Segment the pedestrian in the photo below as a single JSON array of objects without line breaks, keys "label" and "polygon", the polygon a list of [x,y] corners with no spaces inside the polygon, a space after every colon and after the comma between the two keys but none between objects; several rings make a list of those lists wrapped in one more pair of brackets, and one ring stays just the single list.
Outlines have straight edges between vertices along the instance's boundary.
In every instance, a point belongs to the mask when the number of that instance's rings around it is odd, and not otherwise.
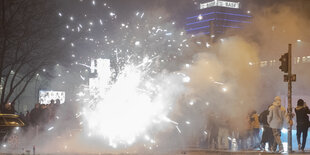
[{"label": "pedestrian", "polygon": [[252,128],[250,120],[250,114],[247,114],[247,115],[244,119],[243,121],[245,125],[244,124],[244,128],[241,128],[239,131],[239,136],[240,142],[239,140],[240,144],[239,145],[241,150],[247,150],[251,147],[250,146],[248,142],[249,139],[251,139],[252,132]]},{"label": "pedestrian", "polygon": [[[299,99],[297,103],[297,107],[295,109],[296,116],[297,128],[297,134],[298,150],[300,150],[304,151],[304,149],[306,145],[307,135],[309,124],[309,119],[308,114],[310,114],[310,110],[309,109],[305,102],[301,99]],[[300,140],[301,136],[301,134],[303,135],[302,140],[302,146]]]},{"label": "pedestrian", "polygon": [[40,104],[38,103],[36,104],[35,105],[35,106],[31,111],[29,115],[30,122],[33,127],[35,127],[39,125],[40,113]]},{"label": "pedestrian", "polygon": [[281,139],[281,130],[283,126],[284,120],[288,120],[286,121],[292,124],[292,122],[289,122],[289,120],[287,116],[286,110],[281,104],[281,98],[278,96],[276,96],[272,105],[269,109],[269,114],[267,118],[268,123],[272,129],[273,134],[274,136],[274,140],[275,140],[272,148],[274,152],[277,150],[277,146],[279,146],[279,152],[284,152],[283,145]]},{"label": "pedestrian", "polygon": [[259,133],[260,129],[259,116],[255,110],[254,109],[250,115],[250,123],[252,132],[251,130],[250,134],[251,132],[251,144],[253,149],[259,148],[259,141],[260,143]]},{"label": "pedestrian", "polygon": [[260,114],[259,116],[259,120],[260,122],[263,126],[263,130],[261,142],[261,150],[265,151],[266,142],[267,144],[268,142],[268,149],[269,151],[273,150],[271,148],[274,142],[274,137],[272,131],[272,130],[269,125],[267,121],[267,117],[269,114],[269,109],[271,106],[272,105],[268,106],[268,109],[267,109]]},{"label": "pedestrian", "polygon": [[25,116],[26,118],[26,120],[29,124],[30,120],[30,113],[28,109]]},{"label": "pedestrian", "polygon": [[15,114],[16,112],[15,108],[14,107],[14,103],[11,103],[9,102],[5,104],[4,107],[3,113],[6,114]]},{"label": "pedestrian", "polygon": [[211,113],[208,118],[208,122],[207,129],[209,132],[210,133],[208,141],[208,148],[211,149],[213,148],[216,149],[218,148],[218,137],[219,127],[217,122],[216,121],[217,118],[216,117],[214,113]]}]

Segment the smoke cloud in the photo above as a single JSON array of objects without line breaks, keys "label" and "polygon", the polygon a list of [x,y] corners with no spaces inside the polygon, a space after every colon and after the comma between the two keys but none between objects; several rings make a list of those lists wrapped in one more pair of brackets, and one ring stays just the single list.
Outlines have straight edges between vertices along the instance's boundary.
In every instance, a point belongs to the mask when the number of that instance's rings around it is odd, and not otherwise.
[{"label": "smoke cloud", "polygon": [[[278,4],[260,9],[253,5],[253,15],[252,24],[243,30],[239,34],[231,36],[212,44],[210,48],[205,47],[208,38],[193,38],[189,35],[185,36],[192,39],[189,42],[190,48],[186,49],[181,58],[177,58],[177,62],[169,63],[165,63],[164,67],[170,66],[174,69],[163,69],[156,79],[168,79],[169,82],[178,81],[175,83],[159,83],[169,103],[173,103],[169,114],[169,118],[178,123],[178,127],[172,123],[154,129],[154,131],[160,131],[153,134],[159,144],[158,148],[149,151],[164,151],[184,148],[194,145],[196,146],[205,139],[205,131],[207,130],[209,118],[215,118],[219,126],[236,131],[242,131],[246,129],[247,125],[246,116],[253,110],[260,111],[272,103],[272,100],[275,95],[284,95],[286,86],[282,81],[282,74],[278,68],[278,58],[287,51],[287,43],[293,43],[293,56],[301,56],[309,55],[308,51],[310,44],[309,17],[294,8]],[[55,151],[66,152],[90,152],[94,150],[97,152],[107,151],[108,152],[122,152],[127,151],[133,153],[146,150],[141,142],[131,147],[121,150],[110,148],[107,143],[100,140],[89,140],[87,136],[80,134],[82,131],[77,131],[70,140],[61,141],[55,137],[44,143],[44,135],[37,137],[33,144],[40,146],[40,151],[51,152]],[[304,92],[308,91],[310,84],[308,79],[310,72],[305,66],[301,66],[295,65],[294,70],[298,77],[294,90],[297,94],[304,95]],[[162,16],[165,22],[169,21],[169,15],[173,15],[170,11],[163,8],[155,9],[145,13],[145,15],[151,14],[148,19],[152,19]],[[180,83],[180,79],[174,77],[175,74],[180,74],[186,76],[190,79],[187,83]],[[153,48],[156,46],[166,46],[165,43],[158,44],[152,43],[150,47],[157,50],[163,48]],[[261,61],[267,61],[268,67],[261,68]],[[146,51],[140,48],[142,57]],[[176,27],[173,32],[181,32]],[[162,59],[156,59],[156,63],[160,63]],[[197,40],[201,40],[201,44],[197,45]],[[178,50],[166,52],[169,54]],[[146,37],[138,33],[137,36],[141,36]],[[63,124],[58,126],[60,130]],[[300,38],[301,42],[297,42]]]}]

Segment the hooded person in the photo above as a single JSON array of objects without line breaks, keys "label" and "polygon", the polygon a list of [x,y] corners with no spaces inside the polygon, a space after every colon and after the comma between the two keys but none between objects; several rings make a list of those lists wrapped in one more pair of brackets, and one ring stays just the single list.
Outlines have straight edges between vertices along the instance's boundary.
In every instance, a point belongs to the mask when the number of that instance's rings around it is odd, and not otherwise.
[{"label": "hooded person", "polygon": [[[297,103],[297,107],[295,109],[296,116],[297,128],[297,134],[298,149],[304,151],[305,146],[306,144],[308,128],[309,128],[309,119],[308,114],[310,114],[310,111],[308,107],[305,102],[301,99],[299,99]],[[302,146],[300,142],[301,134],[303,134],[302,144]]]},{"label": "hooded person", "polygon": [[267,121],[267,118],[269,114],[269,108],[273,105],[271,105],[259,115],[259,120],[260,122],[263,126],[263,130],[261,142],[261,149],[264,150],[265,150],[266,143],[268,143],[268,150],[271,151],[271,148],[274,142],[274,138],[273,135],[272,130],[269,125]]},{"label": "hooded person", "polygon": [[281,98],[278,96],[276,96],[272,105],[269,109],[269,114],[267,118],[268,123],[269,125],[272,130],[274,137],[274,141],[272,149],[274,151],[276,151],[277,147],[278,144],[279,148],[279,152],[284,152],[283,145],[281,139],[281,129],[283,128],[284,120],[288,120],[286,121],[289,122],[289,120],[287,116],[286,110],[281,104]]}]

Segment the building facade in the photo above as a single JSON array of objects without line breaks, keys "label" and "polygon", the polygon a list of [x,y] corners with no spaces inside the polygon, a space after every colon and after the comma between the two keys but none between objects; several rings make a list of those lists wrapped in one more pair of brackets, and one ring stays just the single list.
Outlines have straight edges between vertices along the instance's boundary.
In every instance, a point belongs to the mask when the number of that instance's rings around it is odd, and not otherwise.
[{"label": "building facade", "polygon": [[208,1],[203,1],[199,2],[198,7],[193,11],[192,15],[186,18],[185,27],[186,31],[190,34],[201,35],[207,35],[213,38],[217,38],[225,33],[226,34],[230,32],[235,32],[247,25],[251,23],[251,19],[252,17],[250,11],[243,8],[241,2],[237,1],[210,0]]}]

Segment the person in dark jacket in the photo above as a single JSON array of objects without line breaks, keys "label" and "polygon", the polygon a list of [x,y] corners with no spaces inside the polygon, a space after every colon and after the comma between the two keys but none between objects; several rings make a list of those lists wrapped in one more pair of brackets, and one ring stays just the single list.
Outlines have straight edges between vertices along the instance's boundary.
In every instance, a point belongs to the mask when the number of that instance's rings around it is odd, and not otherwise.
[{"label": "person in dark jacket", "polygon": [[29,115],[30,119],[29,117],[31,125],[35,127],[38,125],[39,125],[40,111],[40,104],[39,103],[35,104],[35,105],[34,109],[32,109]]},{"label": "person in dark jacket", "polygon": [[9,103],[9,102],[5,104],[4,107],[3,113],[6,114],[15,114],[16,112],[15,107],[14,109],[15,104],[13,103]]},{"label": "person in dark jacket", "polygon": [[[306,145],[307,135],[309,124],[309,119],[308,114],[310,114],[310,111],[308,107],[302,99],[299,99],[297,103],[297,107],[295,109],[297,125],[297,135],[298,149],[304,151],[305,145]],[[302,144],[302,146],[300,142],[301,134],[303,134]]]},{"label": "person in dark jacket", "polygon": [[259,120],[260,122],[263,126],[263,130],[261,142],[261,149],[264,150],[265,150],[265,146],[267,142],[269,146],[268,149],[270,151],[273,149],[271,148],[274,142],[274,137],[272,131],[272,130],[269,125],[267,121],[267,116],[269,115],[269,111],[268,109],[269,109],[271,105],[268,108],[259,115]]}]

